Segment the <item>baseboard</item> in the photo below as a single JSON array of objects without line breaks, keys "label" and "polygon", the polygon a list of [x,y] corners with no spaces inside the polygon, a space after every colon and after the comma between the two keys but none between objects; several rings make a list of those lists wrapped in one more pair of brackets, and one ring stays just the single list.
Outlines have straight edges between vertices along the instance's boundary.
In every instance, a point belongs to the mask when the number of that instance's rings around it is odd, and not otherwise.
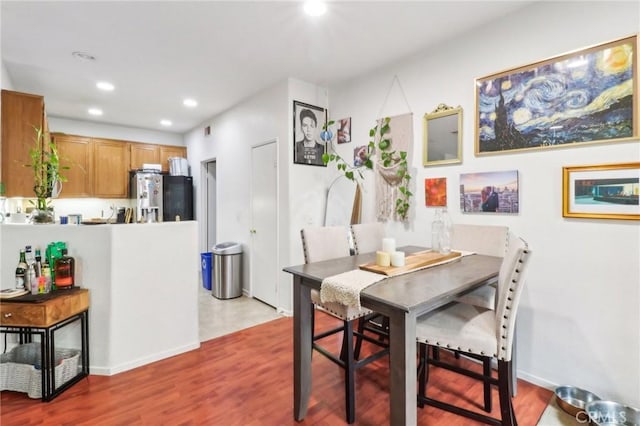
[{"label": "baseboard", "polygon": [[90,374],[95,375],[100,375],[111,376],[123,372],[167,358],[200,348],[200,342],[197,342],[150,355],[150,356],[123,363],[119,365],[110,367],[90,366]]},{"label": "baseboard", "polygon": [[540,387],[553,391],[559,386],[559,384],[551,382],[538,376],[533,375],[518,369],[517,374],[518,379],[521,379]]}]

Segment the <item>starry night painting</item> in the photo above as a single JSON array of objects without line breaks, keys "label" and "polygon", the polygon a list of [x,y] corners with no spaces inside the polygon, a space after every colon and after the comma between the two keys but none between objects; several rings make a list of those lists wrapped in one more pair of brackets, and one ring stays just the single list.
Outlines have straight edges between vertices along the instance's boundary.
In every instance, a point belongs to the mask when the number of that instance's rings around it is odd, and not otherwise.
[{"label": "starry night painting", "polygon": [[636,36],[620,40],[476,80],[476,155],[498,153],[509,151],[560,147],[585,143],[623,141],[638,137],[637,120],[637,67]]}]

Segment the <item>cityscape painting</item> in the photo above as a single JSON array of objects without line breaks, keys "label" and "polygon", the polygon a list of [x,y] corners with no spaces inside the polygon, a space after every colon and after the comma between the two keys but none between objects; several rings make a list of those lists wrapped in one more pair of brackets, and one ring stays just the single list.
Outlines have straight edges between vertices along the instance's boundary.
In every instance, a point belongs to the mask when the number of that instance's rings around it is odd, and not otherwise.
[{"label": "cityscape painting", "polygon": [[519,212],[518,170],[502,171],[460,174],[460,208],[463,213],[505,213],[514,214]]},{"label": "cityscape painting", "polygon": [[475,155],[502,153],[517,150],[543,149],[598,142],[614,142],[630,140],[638,137],[638,104],[637,37],[633,36],[485,77],[476,79],[476,130]]}]

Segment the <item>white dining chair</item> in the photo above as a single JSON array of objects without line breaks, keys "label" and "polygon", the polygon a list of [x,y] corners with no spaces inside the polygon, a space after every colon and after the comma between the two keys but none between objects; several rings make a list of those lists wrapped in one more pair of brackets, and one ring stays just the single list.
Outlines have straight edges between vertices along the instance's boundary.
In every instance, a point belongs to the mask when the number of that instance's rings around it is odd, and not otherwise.
[{"label": "white dining chair", "polygon": [[[420,346],[419,381],[418,403],[420,407],[430,405],[480,422],[510,426],[517,424],[511,400],[511,363],[517,311],[530,263],[531,251],[524,240],[513,237],[510,242],[509,248],[500,268],[497,286],[498,302],[494,310],[463,303],[454,303],[418,318],[416,326],[416,339]],[[442,401],[427,397],[428,374],[430,364],[481,380],[485,384],[484,399],[484,410],[491,412],[490,384],[498,387],[501,418],[497,419]],[[483,371],[479,373],[456,367],[429,357],[428,346],[451,349],[482,361]],[[490,365],[492,359],[497,359],[498,369],[497,379],[492,376]]]},{"label": "white dining chair", "polygon": [[[453,250],[457,250],[470,251],[478,254],[499,257],[504,257],[508,247],[508,242],[509,228],[505,226],[479,225],[464,224],[453,224],[451,246]],[[456,299],[457,301],[494,310],[496,297],[495,282],[473,291]]]},{"label": "white dining chair", "polygon": [[[346,419],[349,424],[355,422],[355,371],[360,368],[388,354],[389,350],[387,343],[354,330],[353,321],[374,314],[370,309],[353,307],[334,302],[326,303],[321,302],[320,292],[316,290],[311,290],[311,300],[315,307],[343,321],[341,326],[315,334],[314,321],[312,322],[313,344],[314,349],[341,367],[345,369],[345,397]],[[330,227],[311,227],[302,229],[301,234],[305,263],[317,262],[351,255],[348,239],[348,228],[343,226],[332,226]],[[343,333],[340,356],[337,356],[316,342],[326,337],[337,333]],[[375,344],[382,349],[362,359],[355,357],[354,336],[356,337],[356,345],[360,346],[363,339]]]},{"label": "white dining chair", "polygon": [[351,230],[354,242],[355,254],[360,254],[364,253],[375,252],[382,249],[382,240],[385,236],[384,224],[380,222],[370,222],[372,223],[356,224],[351,224]]}]

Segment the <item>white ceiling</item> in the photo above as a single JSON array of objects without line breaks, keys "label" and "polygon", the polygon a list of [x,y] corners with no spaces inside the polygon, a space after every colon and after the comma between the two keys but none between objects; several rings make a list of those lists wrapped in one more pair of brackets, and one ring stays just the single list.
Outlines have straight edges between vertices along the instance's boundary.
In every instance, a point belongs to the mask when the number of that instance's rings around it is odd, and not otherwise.
[{"label": "white ceiling", "polygon": [[[482,26],[529,3],[522,1],[333,1],[324,17],[313,19],[304,15],[300,1],[5,1],[1,1],[1,56],[14,90],[44,95],[48,115],[150,129],[183,133],[250,96],[290,77],[323,86],[335,84],[412,55],[429,46]],[[108,80],[116,86],[115,92],[99,92],[95,86],[97,80]],[[72,56],[73,51],[87,52],[97,58],[92,62],[81,61]],[[200,103],[196,109],[187,109],[181,104],[184,97],[193,97]],[[95,118],[87,115],[87,108],[96,106],[104,110],[103,117]],[[171,129],[160,126],[160,119],[173,120]]]}]

